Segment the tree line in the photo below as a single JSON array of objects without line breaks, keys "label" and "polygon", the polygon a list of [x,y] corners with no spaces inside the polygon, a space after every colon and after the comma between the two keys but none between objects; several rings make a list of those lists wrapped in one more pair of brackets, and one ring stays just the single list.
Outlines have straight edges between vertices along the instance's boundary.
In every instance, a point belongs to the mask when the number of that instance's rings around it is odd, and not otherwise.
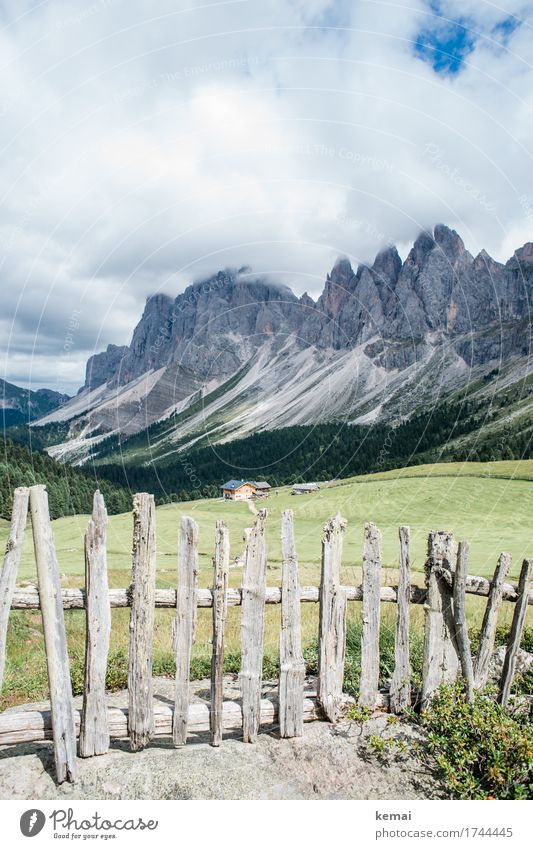
[{"label": "tree line", "polygon": [[94,470],[84,470],[61,464],[45,454],[31,449],[25,445],[6,438],[0,438],[0,516],[9,520],[11,513],[13,492],[16,487],[43,484],[47,485],[51,518],[82,513],[91,513],[94,490],[99,487],[105,497],[108,513],[121,513],[131,509],[131,495],[127,490],[107,479],[96,475]]}]

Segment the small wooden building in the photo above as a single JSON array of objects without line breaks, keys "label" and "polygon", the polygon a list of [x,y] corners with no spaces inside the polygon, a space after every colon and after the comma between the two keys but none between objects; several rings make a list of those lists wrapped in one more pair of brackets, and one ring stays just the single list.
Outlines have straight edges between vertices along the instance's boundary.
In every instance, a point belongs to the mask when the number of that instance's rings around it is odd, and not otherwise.
[{"label": "small wooden building", "polygon": [[232,479],[224,484],[222,487],[224,499],[237,501],[242,500],[249,500],[254,497],[268,497],[271,488],[267,481],[254,482],[256,481],[238,480]]},{"label": "small wooden building", "polygon": [[258,481],[260,482],[255,482],[256,492],[253,494],[257,497],[268,497],[270,493],[271,487],[266,481]]},{"label": "small wooden building", "polygon": [[292,495],[301,495],[309,493],[319,491],[320,487],[318,483],[304,483],[302,484],[297,484],[293,485]]},{"label": "small wooden building", "polygon": [[222,486],[224,500],[235,500],[233,501],[248,500],[250,499],[256,494],[256,482],[239,480],[230,480]]}]

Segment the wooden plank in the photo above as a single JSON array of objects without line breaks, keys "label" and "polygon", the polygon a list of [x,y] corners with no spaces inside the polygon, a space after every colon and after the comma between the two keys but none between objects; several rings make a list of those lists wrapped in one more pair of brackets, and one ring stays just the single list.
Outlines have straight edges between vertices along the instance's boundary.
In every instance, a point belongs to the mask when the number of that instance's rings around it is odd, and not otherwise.
[{"label": "wooden plank", "polygon": [[242,694],[243,728],[243,741],[252,743],[256,741],[259,727],[262,678],[262,673],[266,579],[266,564],[267,560],[265,530],[267,511],[263,508],[258,514],[255,525],[246,542],[242,595],[241,634],[241,667],[240,678]]},{"label": "wooden plank", "polygon": [[187,738],[189,695],[190,662],[196,627],[196,619],[198,579],[198,540],[199,534],[197,522],[188,517],[182,517],[179,537],[178,580],[174,646],[176,667],[175,684],[175,701],[173,735],[174,746],[179,747],[185,745]]},{"label": "wooden plank", "polygon": [[469,547],[467,542],[460,542],[458,546],[457,562],[453,585],[453,610],[455,630],[455,635],[465,688],[467,701],[471,702],[473,698],[474,674],[470,643],[466,618],[465,595],[465,589],[468,565]]},{"label": "wooden plank", "polygon": [[109,748],[109,731],[107,723],[106,675],[111,625],[111,611],[109,603],[106,542],[107,512],[102,494],[98,490],[94,493],[92,518],[89,523],[85,538],[86,646],[83,703],[79,744],[79,753],[81,757],[89,757],[106,753]]},{"label": "wooden plank", "polygon": [[317,696],[319,704],[329,722],[336,722],[341,708],[345,653],[346,591],[340,586],[340,571],[343,537],[347,521],[338,514],[326,523],[322,543],[322,559],[320,593],[318,669]]},{"label": "wooden plank", "polygon": [[[0,716],[0,746],[14,745],[51,739],[51,711],[43,710],[3,712]],[[210,726],[210,707],[204,703],[191,703],[188,710],[188,726],[190,734],[208,733]],[[174,706],[156,702],[154,710],[155,728],[154,737],[167,737],[172,734]],[[108,725],[112,739],[125,739],[128,734],[128,708],[108,708]],[[238,702],[226,701],[223,705],[222,717],[224,731],[231,731],[242,727],[242,708]],[[271,726],[278,722],[278,704],[275,698],[265,698],[260,700],[260,725]],[[315,697],[306,697],[303,701],[303,717],[305,723],[323,718]],[[75,711],[74,716],[76,728],[80,726],[80,711]],[[379,706],[384,706],[381,699]]]},{"label": "wooden plank", "polygon": [[498,701],[505,708],[508,704],[516,665],[516,661],[526,617],[527,603],[527,598],[533,570],[533,559],[525,559],[522,564],[519,581],[518,598],[515,607],[502,672]]},{"label": "wooden plank", "polygon": [[7,633],[10,610],[12,606],[13,598],[24,539],[28,511],[29,489],[25,487],[18,487],[14,492],[10,528],[0,578],[0,692],[2,688],[5,665]]},{"label": "wooden plank", "polygon": [[[39,597],[37,587],[15,588],[11,609],[39,609]],[[62,588],[61,593],[61,600],[64,609],[85,609],[85,590],[77,588]],[[478,576],[467,576],[466,593],[481,597],[489,597],[492,581]],[[155,607],[164,609],[176,609],[176,589],[157,588],[155,592]],[[111,608],[127,608],[131,606],[130,588],[110,588],[109,595]],[[301,586],[300,599],[301,603],[320,603],[320,588],[316,586]],[[410,604],[425,604],[427,600],[427,589],[411,584],[410,593]],[[380,591],[380,601],[386,603],[397,603],[398,597],[397,586],[381,586]],[[211,608],[213,595],[211,588],[199,588],[197,602],[199,608]],[[275,605],[281,603],[281,587],[266,587],[265,603]],[[361,601],[363,597],[362,586],[345,585],[346,601]],[[240,606],[242,602],[242,589],[229,587],[227,600],[228,606]],[[517,586],[507,583],[503,587],[503,601],[515,602],[517,597]],[[529,590],[528,604],[533,606],[533,590]],[[448,583],[453,586],[453,574]]]},{"label": "wooden plank", "polygon": [[70,670],[64,616],[60,595],[60,577],[48,507],[48,496],[44,486],[32,486],[29,492],[32,526],[47,663],[51,708],[56,776],[58,784],[66,781],[75,782],[77,776],[76,743]]},{"label": "wooden plank", "polygon": [[293,510],[284,510],[281,515],[282,579],[281,623],[280,644],[279,711],[280,736],[286,738],[303,736],[303,706],[305,667],[301,642],[300,593],[298,577],[298,565],[294,539]]},{"label": "wooden plank", "polygon": [[131,603],[129,645],[128,693],[129,708],[128,721],[131,751],[138,751],[148,744],[154,732],[152,673],[154,618],[155,610],[154,603],[156,566],[155,512],[154,496],[146,493],[139,493],[133,496],[133,537]]},{"label": "wooden plank", "polygon": [[381,533],[374,523],[366,523],[364,531],[363,572],[362,636],[361,641],[361,672],[359,694],[359,706],[373,708],[378,690],[379,678],[379,651],[380,605],[381,556]]},{"label": "wooden plank", "polygon": [[411,673],[409,653],[410,585],[410,528],[402,525],[399,529],[400,552],[399,567],[398,600],[395,637],[395,665],[390,687],[390,708],[393,713],[399,713],[411,704]]},{"label": "wooden plank", "polygon": [[216,524],[215,539],[215,553],[213,561],[214,571],[213,600],[213,629],[211,679],[211,705],[210,720],[211,744],[218,747],[221,743],[223,734],[223,686],[224,640],[225,624],[227,613],[227,595],[229,571],[230,546],[229,533],[225,522],[218,520]]},{"label": "wooden plank", "polygon": [[458,664],[457,654],[454,646],[450,647],[451,642],[450,623],[453,629],[453,608],[451,588],[441,573],[442,568],[452,571],[452,565],[455,561],[455,546],[452,534],[442,531],[430,533],[428,540],[428,557],[426,563],[426,574],[427,596],[425,607],[425,625],[422,694],[422,705],[426,707],[434,692],[441,683],[454,680]]},{"label": "wooden plank", "polygon": [[498,561],[492,582],[481,629],[479,646],[474,665],[474,686],[478,689],[483,689],[486,685],[489,674],[490,661],[494,648],[498,617],[504,596],[504,582],[511,565],[511,555],[502,551]]}]

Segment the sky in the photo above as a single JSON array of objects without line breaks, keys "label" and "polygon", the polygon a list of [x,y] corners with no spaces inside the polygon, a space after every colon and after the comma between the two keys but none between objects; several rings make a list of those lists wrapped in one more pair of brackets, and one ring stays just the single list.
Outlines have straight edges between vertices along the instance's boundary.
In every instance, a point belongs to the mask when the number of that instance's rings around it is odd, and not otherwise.
[{"label": "sky", "polygon": [[1,376],[20,385],[75,392],[82,383],[87,357],[111,343],[127,344],[148,295],[161,291],[175,297],[187,284],[224,268],[247,266],[317,297],[337,256],[346,254],[354,264],[369,262],[384,244],[395,243],[403,257],[420,231],[442,221],[458,231],[474,255],[483,247],[501,261],[533,236],[533,2],[466,0],[232,0],[198,3],[193,0],[0,0],[0,192]]}]

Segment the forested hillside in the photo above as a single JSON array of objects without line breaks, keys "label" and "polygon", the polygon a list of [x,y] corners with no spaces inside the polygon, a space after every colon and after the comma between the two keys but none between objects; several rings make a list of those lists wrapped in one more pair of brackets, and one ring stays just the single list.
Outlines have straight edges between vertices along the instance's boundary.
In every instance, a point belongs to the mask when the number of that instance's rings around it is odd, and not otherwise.
[{"label": "forested hillside", "polygon": [[[130,441],[125,439],[120,446],[129,462],[95,465],[98,473],[118,485],[154,492],[159,501],[185,500],[219,495],[222,481],[233,477],[266,479],[274,486],[302,480],[327,480],[423,463],[469,460],[481,461],[531,458],[531,431],[514,428],[490,430],[491,420],[498,417],[497,405],[485,406],[470,401],[460,404],[444,403],[396,425],[353,426],[337,424],[286,428],[254,434],[247,438],[191,451],[171,454],[153,464],[135,462],[135,452],[130,452]],[[142,435],[136,435],[131,441],[142,451]],[[484,435],[480,439],[480,426]]]},{"label": "forested hillside", "polygon": [[46,484],[49,496],[50,511],[52,518],[91,511],[93,494],[97,486],[101,489],[105,497],[107,508],[110,513],[119,513],[131,510],[131,497],[128,491],[106,480],[97,479],[94,473],[59,464],[47,455],[36,451],[31,451],[27,446],[2,438],[0,442],[0,515],[4,518],[10,518],[13,490],[18,486],[29,486],[40,483]]}]

